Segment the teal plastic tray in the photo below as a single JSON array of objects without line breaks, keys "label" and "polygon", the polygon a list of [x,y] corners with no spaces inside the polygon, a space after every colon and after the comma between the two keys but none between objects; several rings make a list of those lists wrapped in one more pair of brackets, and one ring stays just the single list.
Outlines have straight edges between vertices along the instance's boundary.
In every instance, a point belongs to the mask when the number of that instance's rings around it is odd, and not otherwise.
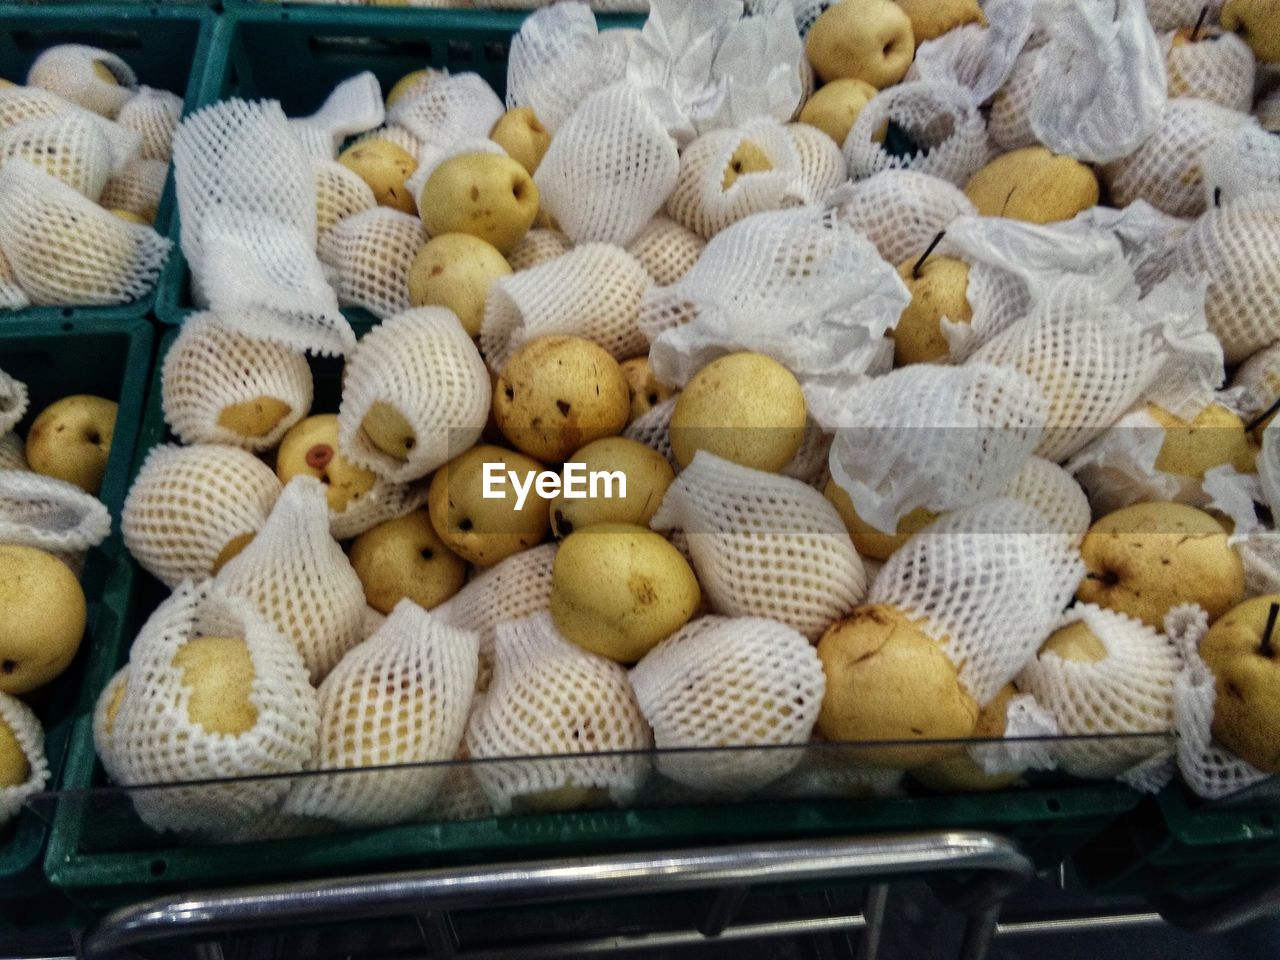
[{"label": "teal plastic tray", "polygon": [[[62,3],[38,5],[0,2],[0,77],[22,83],[33,60],[44,50],[59,43],[83,43],[109,50],[123,57],[136,71],[140,83],[183,95],[186,112],[195,107],[212,47],[212,37],[216,20],[214,12],[195,4],[162,4]],[[159,286],[150,295],[132,303],[106,307],[32,307],[17,311],[0,311],[0,325],[19,319],[53,324],[68,319],[136,319],[151,314]],[[171,176],[156,215],[156,230],[165,235],[169,234],[174,208]]]},{"label": "teal plastic tray", "polygon": [[[131,476],[136,440],[150,378],[153,335],[146,321],[76,318],[61,321],[55,329],[40,320],[17,320],[0,324],[0,368],[27,384],[30,395],[30,410],[18,429],[22,434],[45,406],[64,396],[84,392],[119,400],[119,412],[107,470],[100,496],[113,515],[113,536],[87,555],[81,579],[88,603],[86,634],[75,662],[58,679],[31,698],[44,725],[52,785],[58,784],[81,687],[91,681],[100,652],[119,646],[120,616],[130,596],[131,572],[122,561],[123,547],[119,538],[119,514]],[[33,879],[40,880],[39,864],[47,833],[46,822],[28,810],[0,831],[0,897],[29,895]]]}]

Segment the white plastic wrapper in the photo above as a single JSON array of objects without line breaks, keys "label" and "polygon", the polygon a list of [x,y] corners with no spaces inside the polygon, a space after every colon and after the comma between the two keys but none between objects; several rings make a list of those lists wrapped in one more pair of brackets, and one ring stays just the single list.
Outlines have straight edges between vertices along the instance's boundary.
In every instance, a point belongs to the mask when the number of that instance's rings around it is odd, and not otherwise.
[{"label": "white plastic wrapper", "polygon": [[1052,769],[1058,764],[1049,739],[1058,736],[1060,732],[1052,714],[1037,702],[1033,695],[1021,694],[1011,698],[1006,711],[1005,732],[1003,739],[997,743],[976,744],[968,748],[969,757],[989,776],[1035,769]]},{"label": "white plastic wrapper", "polygon": [[1031,126],[1037,138],[1052,151],[1089,162],[1108,162],[1124,157],[1139,147],[1158,128],[1167,96],[1167,76],[1162,49],[1140,0],[1083,3],[1078,0],[1039,0],[1035,10],[1035,23],[1048,31],[1048,41],[1037,68],[1038,82],[1031,110]]},{"label": "white plastic wrapper", "polygon": [[1158,30],[1172,30],[1183,27],[1190,28],[1194,27],[1202,10],[1208,8],[1207,23],[1217,23],[1224,0],[1144,0],[1150,22]]},{"label": "white plastic wrapper", "polygon": [[111,531],[111,518],[107,508],[99,500],[68,482],[24,470],[0,470],[0,543],[27,546],[59,554],[75,553],[100,544]]},{"label": "white plastic wrapper", "polygon": [[1280,418],[1273,418],[1267,425],[1263,432],[1261,451],[1257,459],[1257,467],[1263,496],[1275,517],[1280,517]]},{"label": "white plastic wrapper", "polygon": [[956,367],[912,365],[852,386],[811,386],[806,393],[811,414],[825,428],[837,431],[829,459],[832,478],[849,496],[859,517],[879,531],[893,533],[901,517],[922,506],[938,514],[997,496],[1011,484],[1039,441],[1048,410],[1037,384],[1014,370],[978,364]]},{"label": "white plastic wrapper", "polygon": [[1095,206],[1077,215],[1068,226],[1103,230],[1113,235],[1120,243],[1125,259],[1133,270],[1135,278],[1144,294],[1157,282],[1165,278],[1172,269],[1172,254],[1182,236],[1191,225],[1191,221],[1169,215],[1143,200],[1137,200],[1121,210],[1102,206]]},{"label": "white plastic wrapper", "polygon": [[754,215],[726,229],[712,239],[694,267],[674,286],[649,290],[642,301],[638,324],[651,340],[650,363],[661,381],[682,386],[702,367],[720,355],[743,350],[765,353],[789,368],[803,383],[836,380],[886,369],[893,349],[885,337],[911,299],[903,282],[859,231],[829,212],[809,207]]},{"label": "white plastic wrapper", "polygon": [[8,434],[21,420],[29,407],[29,397],[26,385],[20,381],[0,370],[0,435]]},{"label": "white plastic wrapper", "polygon": [[986,0],[984,13],[989,25],[969,24],[949,31],[937,38],[919,44],[909,78],[957,85],[969,90],[976,104],[984,104],[1003,86],[1020,54],[1031,37],[1034,0]]},{"label": "white plastic wrapper", "polygon": [[882,257],[892,265],[900,264],[909,257],[921,255],[938,233],[945,230],[958,216],[977,216],[977,210],[965,194],[955,185],[938,177],[911,170],[886,170],[867,179],[838,186],[827,196],[827,203],[839,218],[855,227],[874,244]]},{"label": "white plastic wrapper", "polygon": [[1280,192],[1280,137],[1251,122],[1243,124],[1218,138],[1203,155],[1202,164],[1206,202],[1209,207],[1220,207],[1244,196],[1259,192]]},{"label": "white plastic wrapper", "polygon": [[371,72],[365,71],[342,82],[335,87],[319,110],[309,116],[290,120],[295,132],[304,144],[317,146],[317,155],[322,159],[331,159],[335,157],[341,144],[350,137],[367,132],[381,125],[386,117],[381,89],[377,79]]},{"label": "white plastic wrapper", "polygon": [[1269,529],[1259,528],[1247,534],[1230,537],[1228,543],[1241,557],[1244,573],[1245,595],[1247,600],[1259,596],[1280,593],[1280,533]]}]

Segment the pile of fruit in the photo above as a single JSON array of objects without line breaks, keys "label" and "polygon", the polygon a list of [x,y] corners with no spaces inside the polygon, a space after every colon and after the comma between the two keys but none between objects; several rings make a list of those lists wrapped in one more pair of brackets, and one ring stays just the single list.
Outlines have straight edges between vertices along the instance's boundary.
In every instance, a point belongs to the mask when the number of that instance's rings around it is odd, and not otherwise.
[{"label": "pile of fruit", "polygon": [[101,49],[71,44],[48,48],[34,60],[23,87],[0,77],[0,309],[20,309],[31,305],[96,306],[126,303],[142,298],[154,287],[170,245],[153,227],[168,172],[172,139],[184,104],[180,95],[139,84],[133,69],[117,55]]},{"label": "pile of fruit", "polygon": [[[99,700],[94,734],[107,774],[122,786],[222,778],[223,785],[135,793],[137,812],[154,827],[230,839],[318,820],[356,825],[629,802],[656,777],[707,797],[784,789],[812,740],[842,742],[840,788],[995,790],[1044,765],[1156,789],[1178,770],[1197,791],[1216,796],[1280,770],[1280,675],[1274,659],[1280,564],[1271,511],[1280,506],[1280,436],[1269,425],[1280,390],[1280,147],[1245,110],[1275,120],[1265,64],[1278,59],[1275,2],[1155,3],[1117,5],[1115,29],[1081,49],[1098,11],[1051,0],[842,1],[833,5],[655,3],[646,29],[599,32],[585,4],[558,4],[529,18],[512,45],[506,104],[476,75],[423,70],[401,79],[383,102],[371,74],[345,81],[312,117],[287,119],[276,102],[220,101],[184,120],[173,142],[183,242],[199,304],[163,359],[163,407],[176,441],[151,450],[124,505],[123,535],[135,559],[170,589]],[[312,354],[344,357],[338,411],[317,409]],[[1071,94],[1089,57],[1117,65],[1082,100]],[[338,306],[364,307],[382,320],[359,339]],[[575,474],[599,481],[582,499],[569,494]],[[769,747],[703,755],[674,748]],[[253,777],[370,769],[364,775]],[[453,758],[520,762],[433,765]]]},{"label": "pile of fruit", "polygon": [[46,786],[50,772],[45,758],[43,728],[31,706],[21,698],[34,698],[70,666],[80,647],[86,624],[86,599],[78,578],[85,550],[100,543],[111,529],[107,508],[96,500],[106,470],[117,416],[117,403],[96,396],[76,395],[53,402],[33,419],[24,439],[14,430],[28,411],[27,387],[0,370],[0,607],[5,613],[0,619],[0,826],[17,813],[25,799]]}]

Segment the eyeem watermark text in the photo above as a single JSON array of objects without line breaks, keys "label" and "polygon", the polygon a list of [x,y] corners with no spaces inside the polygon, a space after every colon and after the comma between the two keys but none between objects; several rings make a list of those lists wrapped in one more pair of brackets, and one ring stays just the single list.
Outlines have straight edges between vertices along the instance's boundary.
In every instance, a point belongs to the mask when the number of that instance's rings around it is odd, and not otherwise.
[{"label": "eyeem watermark text", "polygon": [[626,498],[626,474],[621,471],[588,471],[584,463],[566,462],[561,472],[549,471],[529,471],[522,473],[505,469],[505,463],[485,462],[483,470],[482,498],[487,499],[505,499],[508,484],[516,493],[515,509],[522,509],[530,492],[535,491],[540,498],[549,500],[561,495],[566,499]]}]

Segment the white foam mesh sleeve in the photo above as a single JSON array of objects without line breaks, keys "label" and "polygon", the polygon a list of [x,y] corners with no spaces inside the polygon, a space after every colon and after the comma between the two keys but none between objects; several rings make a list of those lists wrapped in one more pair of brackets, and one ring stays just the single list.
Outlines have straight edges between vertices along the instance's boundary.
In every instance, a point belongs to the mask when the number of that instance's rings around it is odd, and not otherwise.
[{"label": "white foam mesh sleeve", "polygon": [[[111,749],[101,757],[112,779],[124,786],[221,779],[229,782],[170,789],[134,791],[130,796],[141,819],[156,830],[198,830],[246,824],[267,810],[288,787],[289,779],[229,779],[298,772],[308,763],[317,742],[318,720],[317,700],[296,649],[246,602],[230,595],[211,582],[196,585],[185,581],[152,614],[131,646],[127,685],[114,721]],[[174,660],[187,642],[200,637],[224,637],[244,640],[254,671],[247,699],[257,712],[253,727],[239,734],[211,733],[188,715],[191,688]]]},{"label": "white foam mesh sleeve", "polygon": [[141,138],[140,159],[168,162],[171,158],[173,136],[181,117],[183,102],[181,97],[173,93],[143,85],[121,108],[116,119],[119,124],[138,133]]},{"label": "white foam mesh sleeve", "polygon": [[679,396],[673,396],[653,407],[627,425],[622,434],[625,438],[635,440],[662,454],[675,469],[680,469],[671,447],[670,434],[670,423]]},{"label": "white foam mesh sleeve", "polygon": [[285,810],[360,825],[395,824],[422,816],[431,806],[446,777],[448,767],[424,764],[453,759],[463,736],[470,711],[478,663],[477,635],[444,625],[411,601],[403,600],[373,636],[349,652],[319,687],[320,741],[313,767],[323,771],[393,766],[389,769],[300,780],[286,800]]},{"label": "white foam mesh sleeve", "polygon": [[902,517],[921,506],[940,513],[999,495],[1014,479],[1042,437],[1048,407],[1036,383],[1018,371],[981,363],[955,367],[909,365],[849,388],[810,388],[807,392],[811,413],[820,424],[836,433],[829,460],[833,481],[848,494],[859,517],[880,531],[893,532]]},{"label": "white foam mesh sleeve", "polygon": [[[386,479],[399,482],[421,478],[477,443],[488,417],[492,387],[483,359],[452,311],[438,307],[418,307],[388,319],[365,335],[348,365],[339,416],[339,441],[345,456]],[[396,459],[373,445],[361,428],[364,418],[378,401],[392,405],[414,430],[414,444],[404,460]]]},{"label": "white foam mesh sleeve", "polygon": [[111,531],[111,517],[106,507],[96,498],[70,483],[51,477],[24,470],[0,470],[0,543],[23,545],[57,553],[68,553],[86,550],[103,542]]},{"label": "white foam mesh sleeve", "polygon": [[[27,85],[44,88],[104,117],[114,118],[127,101],[133,96],[138,84],[134,71],[120,56],[105,50],[80,44],[62,44],[44,50],[33,62],[27,74]],[[95,64],[102,64],[113,76],[114,82],[103,79],[94,71]]]},{"label": "white foam mesh sleeve", "polygon": [[186,447],[168,443],[153,448],[135,478],[122,510],[122,528],[125,544],[135,559],[150,573],[171,588],[184,579],[202,580],[211,576],[216,560],[229,541],[243,535],[256,534],[265,522],[282,489],[274,471],[244,449],[222,445],[203,444]]},{"label": "white foam mesh sleeve", "polygon": [[46,117],[34,118],[0,131],[0,165],[16,157],[21,157],[91,200],[97,201],[112,171],[111,147],[98,122],[87,114],[75,112]]},{"label": "white foam mesh sleeve", "polygon": [[29,406],[29,397],[26,385],[0,369],[0,435],[8,433],[21,421]]},{"label": "white foam mesh sleeve", "polygon": [[473,771],[497,814],[507,813],[517,799],[568,786],[604,790],[615,803],[625,804],[636,794],[648,771],[648,751],[652,738],[622,666],[572,645],[556,632],[549,613],[540,613],[525,619],[502,624],[497,627],[493,678],[489,690],[470,719],[465,740],[471,759],[526,758],[517,762],[476,764]]},{"label": "white foam mesh sleeve", "polygon": [[171,245],[150,227],[122,221],[67,185],[18,157],[0,167],[0,248],[20,286],[33,303],[43,305],[113,305],[139,300],[152,290]]},{"label": "white foam mesh sleeve", "polygon": [[314,171],[316,192],[318,246],[326,233],[343,220],[356,214],[375,208],[377,204],[373,191],[365,181],[351,170],[332,160],[320,160],[315,163]]},{"label": "white foam mesh sleeve", "polygon": [[168,174],[168,165],[165,161],[140,159],[131,162],[122,170],[107,180],[98,198],[99,204],[108,209],[119,209],[133,213],[149,221],[154,221],[164,190]]},{"label": "white foam mesh sleeve", "polygon": [[[630,680],[640,708],[653,731],[655,749],[660,751],[686,748],[799,746],[808,742],[825,692],[825,676],[815,651],[805,636],[771,619],[705,617],[691,622],[651,650],[631,671]],[[683,785],[712,793],[733,795],[753,791],[788,773],[801,760],[802,750],[756,750],[711,753],[660,753],[655,761],[658,771]]]},{"label": "white foam mesh sleeve", "polygon": [[551,335],[568,335],[594,341],[618,360],[623,360],[645,353],[649,342],[637,324],[641,299],[654,283],[645,267],[625,249],[607,244],[586,243],[555,259],[520,272],[496,278],[489,289],[479,339],[481,350],[494,370],[500,371],[525,342]]},{"label": "white foam mesh sleeve", "polygon": [[423,146],[421,142],[414,134],[404,127],[398,124],[387,124],[361,135],[353,140],[352,145],[366,142],[372,140],[385,140],[399,146],[416,159],[422,151]]},{"label": "white foam mesh sleeve", "polygon": [[1039,457],[1033,456],[1028,458],[1012,481],[1000,494],[1004,498],[1020,500],[1036,508],[1045,516],[1053,530],[1069,534],[1077,544],[1082,539],[1092,522],[1090,503],[1080,484],[1063,467]]},{"label": "white foam mesh sleeve", "polygon": [[335,269],[338,298],[343,305],[363,307],[380,318],[389,317],[409,309],[408,274],[416,254],[427,241],[427,234],[419,218],[390,208],[376,206],[345,218],[320,237],[318,248],[321,260]]},{"label": "white foam mesh sleeve", "polygon": [[713,609],[729,616],[765,617],[784,623],[814,641],[834,621],[851,611],[866,596],[867,582],[863,567],[837,511],[820,493],[802,481],[754,470],[700,451],[669,488],[650,525],[657,531],[683,530],[700,584]]},{"label": "white foam mesh sleeve", "polygon": [[290,347],[338,356],[354,345],[354,334],[338,309],[338,301],[315,254],[317,217],[313,162],[297,138],[278,103],[229,99],[213,104],[185,118],[174,137],[175,178],[181,221],[181,243],[197,284],[207,298],[209,306],[237,325],[239,316],[252,314],[257,330],[241,328],[241,332],[271,339]]},{"label": "white foam mesh sleeve", "polygon": [[348,78],[335,86],[319,109],[308,116],[291,120],[292,126],[304,142],[312,141],[316,144],[315,156],[331,159],[336,155],[343,141],[357,134],[362,134],[380,126],[385,118],[385,109],[380,85],[375,75],[368,70]]},{"label": "white foam mesh sleeve", "polygon": [[[166,354],[162,368],[162,401],[166,421],[176,436],[185,443],[223,443],[258,452],[274,448],[286,432],[309,412],[313,397],[312,375],[305,356],[271,342],[253,339],[227,327],[216,314],[202,313],[189,316]],[[278,400],[287,406],[285,414],[275,426],[259,436],[247,436],[220,424],[219,417],[227,407],[260,399]]]},{"label": "white foam mesh sleeve", "polygon": [[1218,22],[1219,17],[1224,0],[1144,0],[1149,20],[1156,30],[1172,30],[1182,27],[1191,28],[1195,26],[1202,10],[1208,8],[1207,23],[1212,24]]},{"label": "white foam mesh sleeve", "polygon": [[368,491],[358,498],[350,501],[342,511],[330,510],[330,534],[335,540],[344,541],[353,539],[385,521],[401,517],[425,505],[429,486],[425,483],[397,482],[378,477]]},{"label": "white foam mesh sleeve", "polygon": [[661,381],[681,386],[716,356],[740,350],[763,352],[785,365],[801,382],[857,375],[884,366],[885,332],[894,325],[911,298],[901,280],[857,229],[825,210],[809,207],[754,215],[717,234],[685,277],[672,287],[653,288],[642,301],[638,323],[651,340],[650,364]]},{"label": "white foam mesh sleeve", "polygon": [[2,248],[0,248],[0,309],[18,310],[24,308],[30,304],[29,298],[18,284]]},{"label": "white foam mesh sleeve", "polygon": [[1210,208],[1228,205],[1238,199],[1259,192],[1280,193],[1280,140],[1272,133],[1252,123],[1246,123],[1221,136],[1205,151],[1202,161],[1205,198]]},{"label": "white foam mesh sleeve", "polygon": [[591,95],[576,109],[566,123],[557,131],[534,177],[544,209],[553,216],[563,231],[575,244],[590,241],[627,245],[662,207],[674,189],[681,167],[676,144],[642,94],[629,84],[619,83]]},{"label": "white foam mesh sleeve", "polygon": [[664,216],[657,216],[646,225],[627,247],[627,251],[639,261],[658,285],[667,286],[677,283],[690,270],[705,248],[707,242],[687,228]]},{"label": "white foam mesh sleeve", "polygon": [[1060,733],[1076,740],[1065,740],[1054,746],[1061,768],[1076,776],[1097,779],[1114,778],[1167,749],[1164,741],[1127,738],[1089,740],[1084,737],[1103,734],[1167,734],[1173,729],[1173,690],[1182,659],[1169,638],[1145,624],[1126,615],[1089,604],[1075,604],[1052,629],[1056,631],[1081,622],[1106,650],[1105,659],[1089,663],[1065,659],[1052,652],[1043,652],[1028,662],[1015,680],[1019,690],[1029,693],[1053,714]]},{"label": "white foam mesh sleeve", "polygon": [[344,552],[330,534],[328,509],[324,486],[313,477],[297,476],[284,488],[262,527],[249,545],[223,567],[214,581],[231,595],[245,598],[299,650],[313,683],[319,683],[350,648],[363,641],[364,588]]},{"label": "white foam mesh sleeve", "polygon": [[30,469],[25,458],[24,442],[15,432],[11,431],[0,435],[0,470],[26,471]]},{"label": "white foam mesh sleeve", "polygon": [[799,181],[810,202],[825,203],[831,191],[848,179],[847,165],[839,146],[822,131],[807,123],[789,123],[786,128],[798,155],[799,163]]},{"label": "white foam mesh sleeve", "polygon": [[426,147],[446,148],[457,141],[486,138],[505,111],[503,103],[484,79],[476,73],[462,73],[437,77],[435,81],[415,96],[406,97],[395,104],[388,113],[387,119],[390,123],[404,127]]},{"label": "white foam mesh sleeve", "polygon": [[1038,80],[1037,68],[1043,47],[1025,49],[1018,57],[1004,84],[994,97],[988,119],[988,131],[994,144],[1005,152],[1036,145],[1038,141],[1031,125],[1031,112]]},{"label": "white foam mesh sleeve", "polygon": [[995,499],[951,512],[911,538],[888,559],[871,587],[867,602],[890,604],[921,620],[923,630],[940,642],[945,653],[958,669],[961,682],[978,703],[988,703],[1023,668],[1050,633],[1084,574],[1084,566],[1071,536],[1053,531],[1044,515],[1028,504],[1012,499]]},{"label": "white foam mesh sleeve", "polygon": [[875,245],[883,259],[895,265],[923,252],[935,236],[960,216],[977,216],[976,208],[958,187],[938,177],[912,170],[887,170],[838,189],[827,198],[838,218],[859,230]]},{"label": "white foam mesh sleeve", "polygon": [[547,262],[567,253],[573,248],[573,244],[563,233],[555,229],[535,227],[527,232],[515,245],[508,254],[506,258],[513,271],[519,272]]},{"label": "white foam mesh sleeve", "polygon": [[28,798],[44,789],[50,779],[50,772],[44,748],[44,730],[39,720],[29,706],[14,696],[0,691],[0,718],[11,731],[30,768],[26,778],[21,784],[0,787],[0,827],[19,813]]},{"label": "white foam mesh sleeve", "polygon": [[1213,102],[1232,110],[1248,113],[1252,108],[1256,64],[1252,51],[1240,37],[1235,34],[1212,30],[1203,33],[1201,42],[1174,45],[1172,32],[1161,37],[1162,48],[1165,52],[1170,96],[1194,98]]}]

